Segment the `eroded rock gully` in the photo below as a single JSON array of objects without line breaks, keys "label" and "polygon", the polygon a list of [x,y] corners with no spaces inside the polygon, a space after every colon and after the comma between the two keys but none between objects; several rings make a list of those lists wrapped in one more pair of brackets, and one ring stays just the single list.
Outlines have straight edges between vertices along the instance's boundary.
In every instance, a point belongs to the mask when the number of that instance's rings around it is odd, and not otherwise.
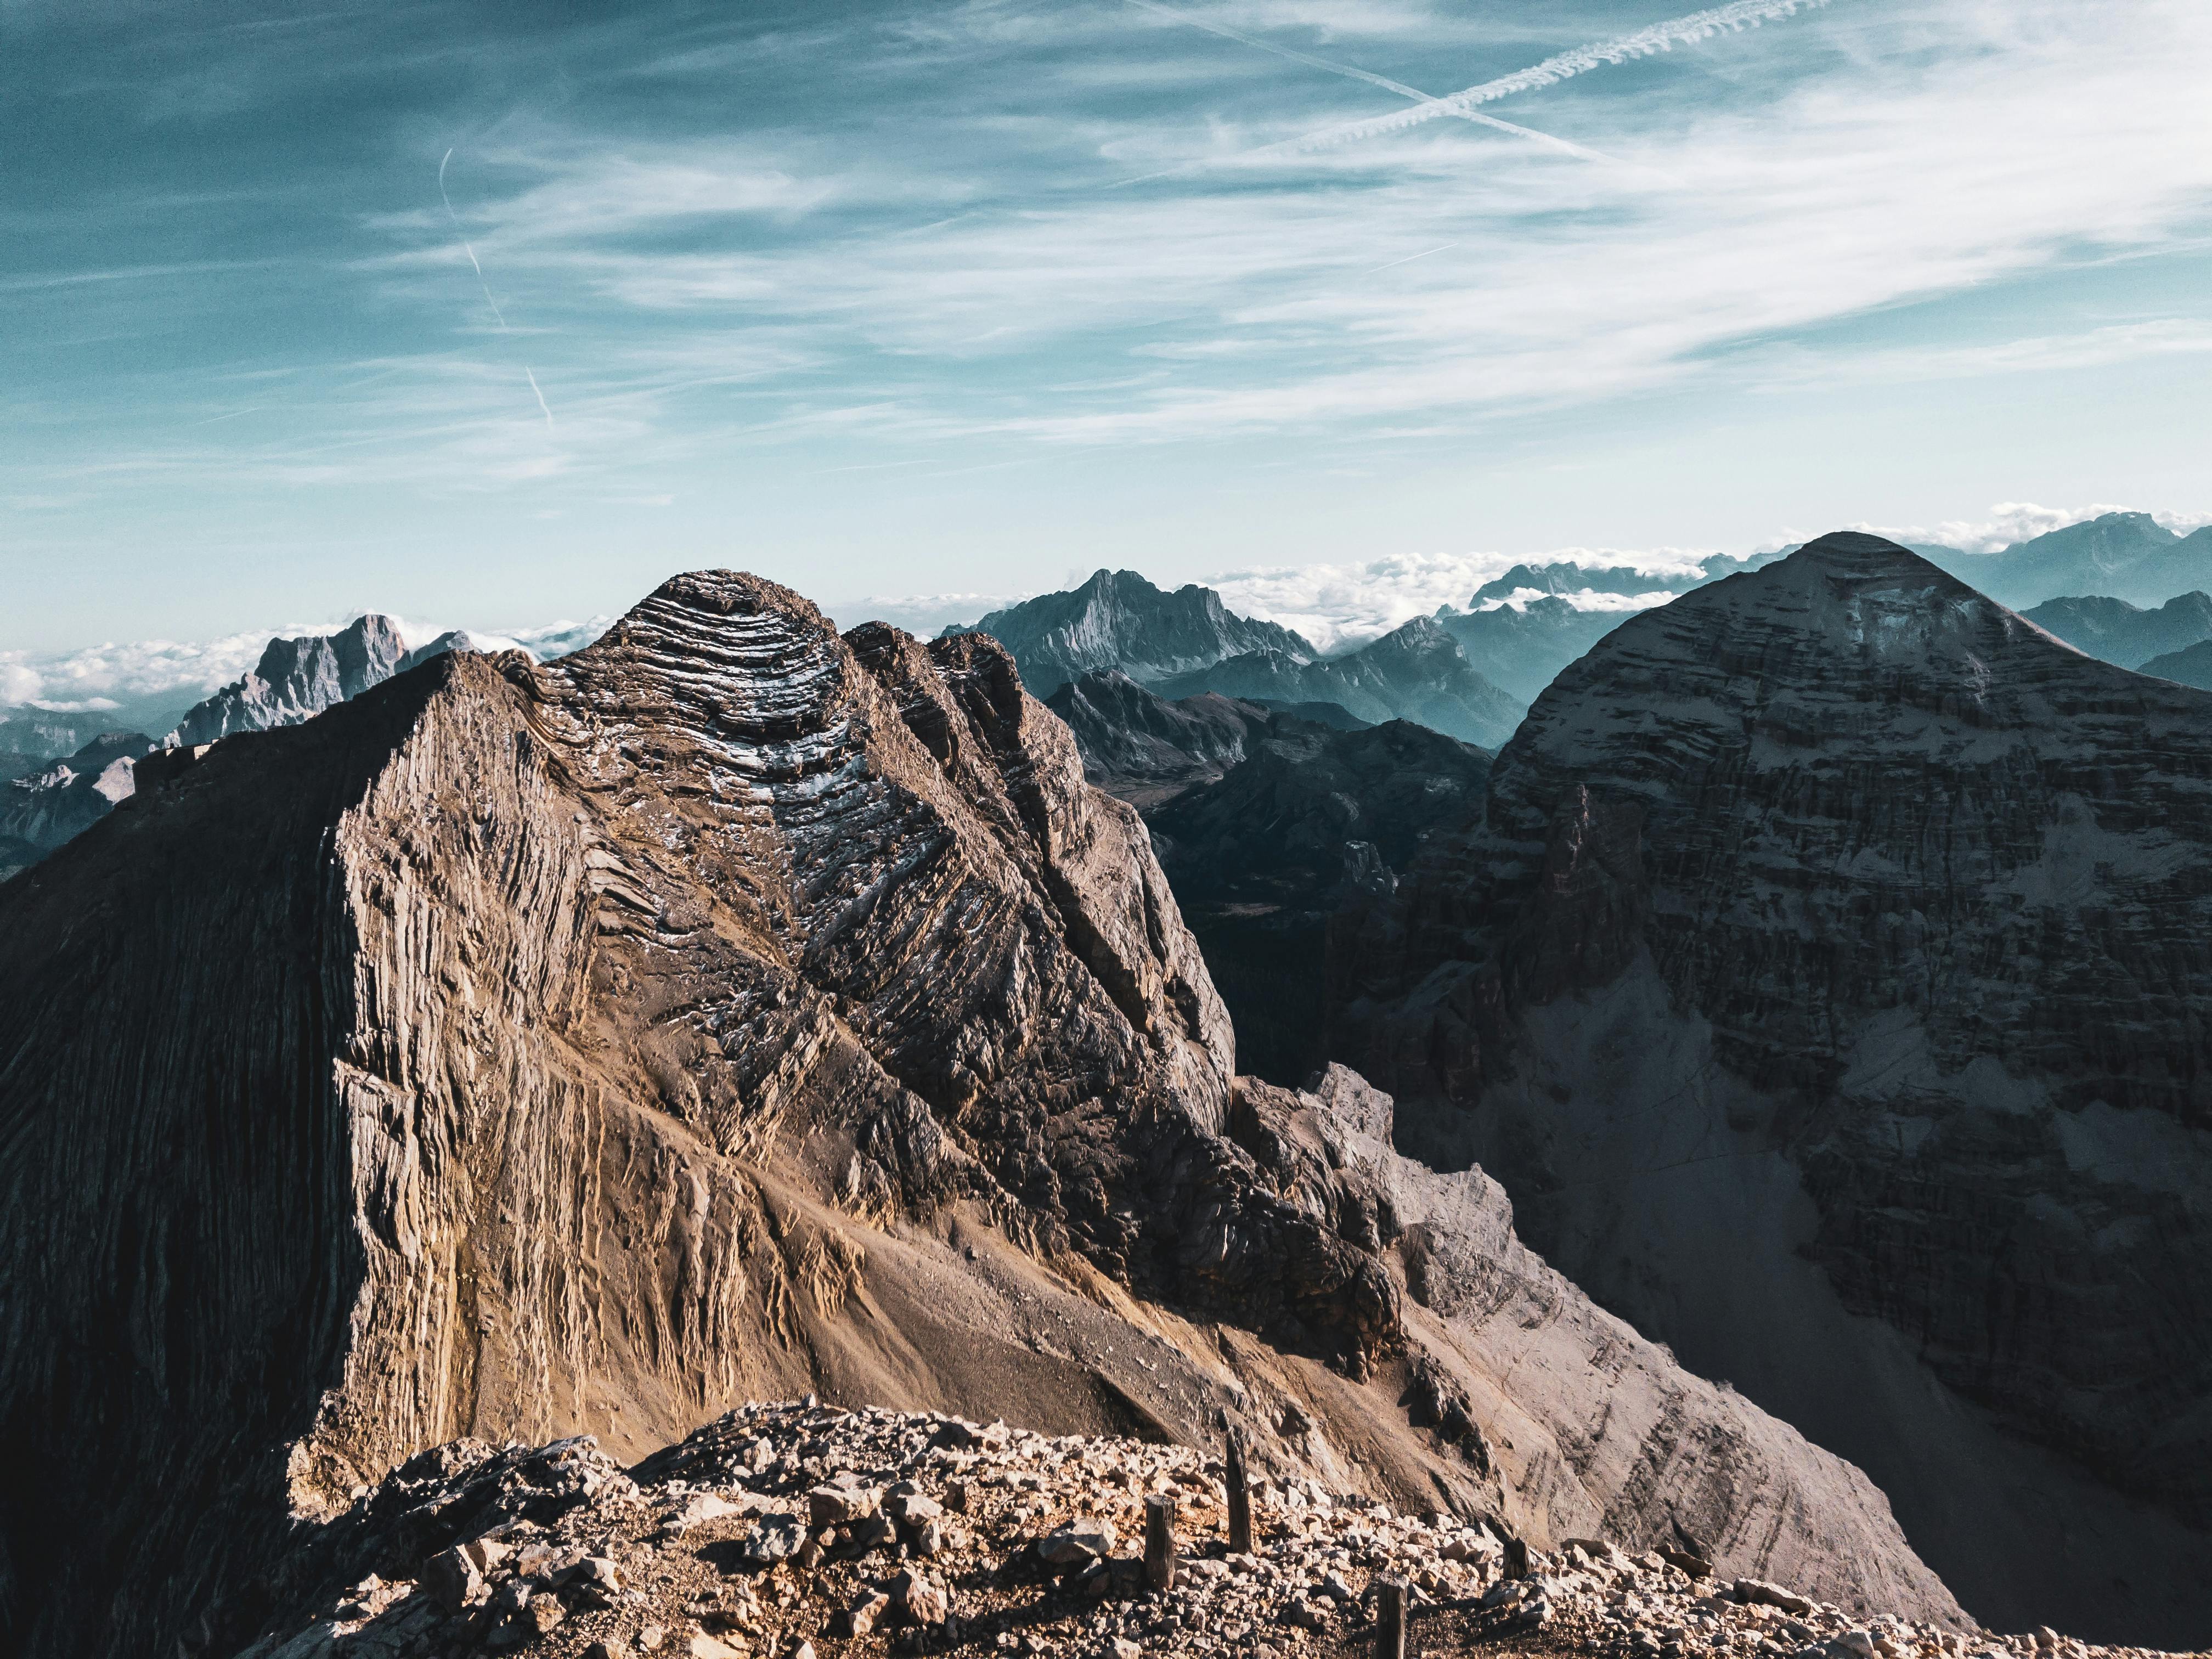
[{"label": "eroded rock gully", "polygon": [[1368,911],[1343,963],[1334,1051],[1398,1094],[1400,1144],[1446,1167],[1475,1159],[1506,1183],[1533,1242],[1595,1296],[1875,1474],[1917,1546],[1979,1617],[2014,1628],[2044,1621],[2102,1638],[2201,1646],[2212,1620],[2212,1246],[2203,1209],[2212,1164],[2212,696],[2091,660],[1893,544],[1844,534],[1626,622],[1547,690],[1492,771],[1485,813]]},{"label": "eroded rock gully", "polygon": [[750,576],[711,572],[672,580],[589,649],[549,666],[455,653],[296,727],[234,737],[158,774],[123,809],[0,893],[0,1425],[11,1451],[0,1500],[0,1631],[26,1656],[228,1651],[266,1626],[289,1563],[396,1466],[442,1442],[590,1435],[625,1459],[669,1443],[741,1399],[803,1394],[1197,1444],[1234,1419],[1272,1468],[1494,1522],[1541,1549],[1570,1534],[1699,1550],[1722,1565],[1928,1619],[1960,1616],[1863,1476],[1601,1313],[1515,1241],[1504,1195],[1479,1172],[1439,1176],[1388,1150],[1389,1101],[1340,1071],[1307,1096],[1236,1079],[1229,1024],[1132,810],[1084,786],[1073,743],[985,638],[921,643],[880,626],[840,637],[805,599]]}]

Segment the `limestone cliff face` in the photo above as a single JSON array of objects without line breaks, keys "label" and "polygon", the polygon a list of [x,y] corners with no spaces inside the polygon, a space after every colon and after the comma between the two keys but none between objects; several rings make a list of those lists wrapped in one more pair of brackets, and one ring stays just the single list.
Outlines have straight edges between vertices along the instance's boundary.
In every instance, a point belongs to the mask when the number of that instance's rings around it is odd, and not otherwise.
[{"label": "limestone cliff face", "polygon": [[[1473,1456],[1466,1434],[1414,1423],[1423,1401],[1514,1400],[1513,1370],[1469,1334],[1423,1334],[1440,1267],[1414,1291],[1381,1201],[1324,1204],[1228,1132],[1243,1119],[1227,1018],[1132,809],[1085,787],[1068,732],[1024,691],[1006,652],[973,635],[925,645],[879,625],[841,638],[805,600],[753,577],[712,572],[672,580],[589,649],[551,665],[450,653],[300,726],[183,751],[116,812],[0,895],[0,1428],[20,1452],[0,1502],[0,1616],[10,1650],[46,1656],[206,1648],[254,1626],[289,1512],[313,1520],[427,1445],[590,1431],[623,1455],[653,1449],[740,1399],[801,1393],[1196,1439],[1225,1413],[1248,1416],[1266,1457],[1514,1517],[1539,1541],[1601,1514],[1639,1535],[1670,1526],[1672,1449],[1737,1425],[1654,1350],[1624,1372],[1613,1334],[1547,1340],[1598,1420],[1573,1429],[1523,1401],[1510,1451]],[[1765,1420],[1690,1523],[1740,1571],[1784,1560],[1808,1585],[1880,1582],[1937,1617],[1956,1612],[1854,1471]],[[1593,1316],[1563,1283],[1544,1279],[1528,1316],[1581,1332]],[[1686,1407],[1646,1412],[1647,1374]]]},{"label": "limestone cliff face", "polygon": [[1867,1468],[1889,1491],[1911,1536],[1981,1617],[2190,1646],[2212,1618],[2200,1573],[2212,1492],[2212,1255],[2203,1212],[2212,1146],[2212,697],[2087,659],[1909,553],[1872,537],[1838,535],[1626,623],[1542,696],[1492,770],[1485,817],[1366,919],[1336,1048],[1401,1094],[1400,1143],[1447,1163],[1474,1157],[1506,1183],[1535,1243],[1607,1304]]}]

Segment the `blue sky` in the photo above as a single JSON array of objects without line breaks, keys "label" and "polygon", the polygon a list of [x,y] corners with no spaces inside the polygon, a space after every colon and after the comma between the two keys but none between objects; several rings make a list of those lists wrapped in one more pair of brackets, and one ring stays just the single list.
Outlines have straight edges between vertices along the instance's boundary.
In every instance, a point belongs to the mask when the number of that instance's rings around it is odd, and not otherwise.
[{"label": "blue sky", "polygon": [[103,640],[200,639],[376,608],[487,628],[622,609],[674,568],[717,562],[759,569],[842,609],[857,596],[1033,592],[1106,562],[1177,580],[1220,572],[1591,548],[1745,548],[1850,522],[1919,529],[1985,519],[1999,501],[2212,511],[2204,391],[2212,343],[2212,9],[2198,0],[1850,0],[1733,7],[1717,28],[1664,5],[1385,0],[969,4],[262,7],[0,0],[0,653],[40,653]]}]

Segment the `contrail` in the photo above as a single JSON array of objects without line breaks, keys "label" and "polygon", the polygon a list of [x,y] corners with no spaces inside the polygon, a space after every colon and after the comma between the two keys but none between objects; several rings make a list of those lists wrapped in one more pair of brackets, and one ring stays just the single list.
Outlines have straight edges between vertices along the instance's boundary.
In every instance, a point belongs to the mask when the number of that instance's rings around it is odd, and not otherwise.
[{"label": "contrail", "polygon": [[1403,257],[1369,269],[1361,274],[1372,274],[1419,259],[1457,246],[1457,243],[1447,243],[1414,254]]},{"label": "contrail", "polygon": [[489,289],[480,264],[466,236],[446,190],[445,175],[453,149],[449,147],[441,161],[438,176],[438,185],[442,201],[476,273],[485,297],[502,331],[508,331],[503,315]]},{"label": "contrail", "polygon": [[[1646,27],[1626,34],[1571,49],[1528,68],[1441,98],[1420,97],[1413,108],[1329,128],[1224,157],[1146,176],[1152,179],[1189,170],[1401,131],[1442,116],[1472,118],[1475,106],[1555,83],[1605,64],[1613,64],[1669,50],[1673,45],[1698,40],[1826,5],[1830,0],[1735,0],[1731,3]],[[1355,70],[1364,79],[1381,80]]]},{"label": "contrail", "polygon": [[[445,176],[454,148],[449,147],[441,161],[438,174],[438,185],[442,201],[465,250],[479,280],[480,287],[502,333],[511,335],[511,331],[492,293],[480,264],[453,208],[446,187]],[[530,366],[525,363],[526,375],[550,429],[556,428],[555,418]]]},{"label": "contrail", "polygon": [[550,430],[555,427],[555,418],[535,379],[534,374],[526,363],[526,374]]},{"label": "contrail", "polygon": [[[1422,106],[1444,101],[1406,84],[1358,67],[1319,58],[1148,0],[1126,0],[1127,3],[1158,15],[1305,65],[1382,88]],[[1450,110],[1455,117],[1498,129],[1584,159],[1610,165],[1633,165],[1599,151],[1473,110]],[[1136,183],[1169,175],[1156,173],[1121,182]]]}]

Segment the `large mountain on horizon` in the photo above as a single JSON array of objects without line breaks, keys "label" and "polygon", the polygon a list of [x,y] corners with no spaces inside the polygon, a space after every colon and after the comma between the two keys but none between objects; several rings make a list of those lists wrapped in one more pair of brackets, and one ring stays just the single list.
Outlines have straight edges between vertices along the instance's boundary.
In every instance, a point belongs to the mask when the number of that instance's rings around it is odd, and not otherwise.
[{"label": "large mountain on horizon", "polygon": [[1165,697],[1180,700],[1210,691],[1240,699],[1290,704],[1310,702],[1335,704],[1357,719],[1372,724],[1407,719],[1468,743],[1493,749],[1510,737],[1525,707],[1478,672],[1456,640],[1435,619],[1419,617],[1348,654],[1310,661],[1276,650],[1255,651],[1156,682],[1154,689]]},{"label": "large mountain on horizon", "polygon": [[[0,1416],[14,1477],[0,1486],[0,1646],[27,1659],[240,1650],[283,1613],[269,1588],[370,1486],[430,1447],[416,1473],[469,1463],[482,1443],[586,1433],[628,1462],[749,1399],[821,1395],[1070,1432],[1129,1431],[1210,1447],[1234,1424],[1262,1468],[1490,1521],[1539,1550],[1581,1536],[1701,1554],[1722,1574],[1784,1581],[1846,1607],[1962,1622],[1867,1478],[1724,1387],[1698,1379],[1520,1246],[1504,1193],[1476,1170],[1439,1176],[1388,1151],[1391,1103],[1339,1067],[1298,1095],[1237,1074],[1231,1025],[1134,811],[1084,784],[1073,741],[988,637],[920,641],[878,624],[840,635],[806,600],[756,577],[709,571],[669,581],[591,647],[556,664],[450,653],[298,724],[175,752],[115,811],[0,894]],[[417,1553],[378,1571],[428,1581]]]},{"label": "large mountain on horizon", "polygon": [[172,734],[175,744],[187,747],[212,742],[240,732],[265,730],[301,722],[387,679],[398,672],[408,649],[394,620],[380,613],[366,613],[335,635],[271,638],[255,668],[191,708]]},{"label": "large mountain on horizon", "polygon": [[1612,1309],[1875,1474],[1917,1543],[1978,1617],[2186,1649],[2211,1629],[2212,1235],[2212,696],[2087,658],[1899,545],[1844,533],[1626,621],[1547,690],[1491,770],[1483,812],[1367,909],[1335,992],[1333,1054],[1397,1095],[1400,1146],[1445,1167],[1475,1158],[1504,1183],[1531,1237]]},{"label": "large mountain on horizon", "polygon": [[1503,601],[1466,613],[1446,607],[1433,620],[1458,642],[1470,663],[1486,678],[1524,704],[1532,702],[1561,671],[1635,612],[1580,608],[1562,597],[1550,596],[1522,602]]},{"label": "large mountain on horizon", "polygon": [[1147,684],[1249,653],[1274,653],[1297,662],[1312,661],[1320,653],[1296,633],[1272,623],[1245,618],[1226,609],[1217,592],[1192,583],[1169,593],[1134,572],[1101,569],[1074,590],[1042,595],[987,615],[970,627],[947,627],[940,638],[977,631],[998,639],[1012,654],[1031,695],[1044,699],[1091,670],[1116,669]]}]

